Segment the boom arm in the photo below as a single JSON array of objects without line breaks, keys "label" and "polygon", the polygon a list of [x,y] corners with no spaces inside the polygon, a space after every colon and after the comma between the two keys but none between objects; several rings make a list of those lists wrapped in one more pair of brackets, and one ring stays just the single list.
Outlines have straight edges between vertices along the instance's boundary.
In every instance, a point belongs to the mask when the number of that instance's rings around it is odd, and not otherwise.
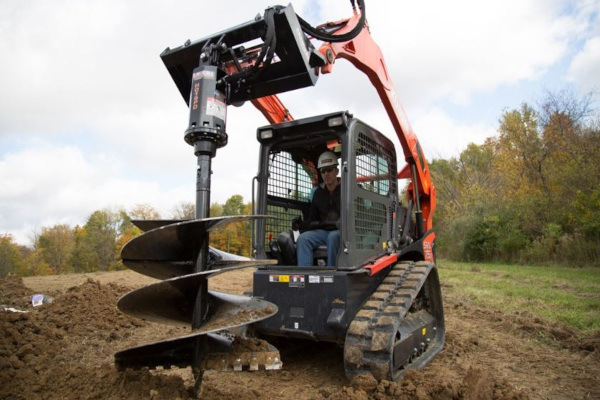
[{"label": "boom arm", "polygon": [[[208,153],[213,157],[216,150],[227,143],[226,125],[226,105],[239,105],[249,99],[271,124],[294,120],[288,110],[276,94],[316,84],[320,72],[325,74],[332,72],[336,58],[346,59],[366,75],[378,93],[402,147],[407,164],[398,174],[398,178],[412,178],[407,192],[414,204],[417,222],[417,238],[421,237],[432,228],[432,217],[435,207],[435,188],[431,181],[427,162],[393,86],[381,50],[371,36],[365,17],[364,1],[358,0],[361,13],[355,9],[352,18],[322,25],[316,30],[296,15],[291,5],[286,7],[276,6],[267,9],[263,17],[246,23],[174,49],[166,49],[161,56],[180,92],[190,107],[190,122],[185,134],[186,141],[194,146],[196,153]],[[303,32],[308,32],[323,43],[319,50],[315,49]],[[262,44],[246,49],[245,44],[262,39]]]},{"label": "boom arm", "polygon": [[[415,203],[419,228],[419,236],[432,228],[432,217],[435,207],[435,187],[432,182],[427,162],[416,136],[410,124],[403,107],[394,89],[381,49],[373,39],[366,23],[358,36],[348,41],[335,43],[325,42],[318,51],[325,57],[327,63],[319,69],[324,73],[330,73],[337,58],[347,59],[358,69],[366,74],[372,84],[376,89],[401,144],[407,164],[398,174],[399,178],[413,178],[413,183],[409,188],[409,194],[413,199]],[[252,101],[271,123],[283,122],[292,119],[288,111],[276,95],[272,95]],[[341,34],[351,31],[359,22],[359,16],[356,12],[352,18],[323,26],[343,26],[337,33]]]}]

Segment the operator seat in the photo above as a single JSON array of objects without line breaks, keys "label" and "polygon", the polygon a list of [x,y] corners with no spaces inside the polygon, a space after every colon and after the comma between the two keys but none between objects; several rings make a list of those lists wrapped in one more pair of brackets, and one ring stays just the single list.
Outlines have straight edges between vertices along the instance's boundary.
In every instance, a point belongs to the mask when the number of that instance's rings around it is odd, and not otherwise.
[{"label": "operator seat", "polygon": [[[292,233],[288,232],[283,232],[278,235],[276,240],[271,243],[270,247],[277,256],[280,265],[297,265],[296,243],[293,239]],[[327,266],[327,245],[321,245],[313,250],[313,266]]]}]

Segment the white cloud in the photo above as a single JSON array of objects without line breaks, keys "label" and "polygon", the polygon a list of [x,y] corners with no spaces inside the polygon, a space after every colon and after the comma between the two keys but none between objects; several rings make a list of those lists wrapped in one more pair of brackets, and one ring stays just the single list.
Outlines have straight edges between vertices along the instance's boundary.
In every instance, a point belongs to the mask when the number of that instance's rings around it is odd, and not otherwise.
[{"label": "white cloud", "polygon": [[[461,0],[450,2],[445,1],[423,2],[385,2],[367,1],[367,17],[370,23],[372,35],[382,48],[398,92],[405,102],[420,107],[427,107],[437,101],[451,101],[458,104],[467,104],[475,93],[489,93],[499,86],[537,78],[554,63],[564,56],[568,48],[570,35],[577,31],[579,27],[575,18],[559,14],[565,3],[558,1],[524,1],[483,2],[475,0]],[[322,5],[324,15],[331,19],[339,18],[339,2],[327,2]]]},{"label": "white cloud", "polygon": [[584,92],[596,91],[600,90],[600,35],[587,40],[582,50],[573,59],[569,69],[569,78],[577,83],[581,91]]},{"label": "white cloud", "polygon": [[416,132],[427,132],[430,134],[419,136],[421,145],[426,155],[429,160],[434,159],[457,157],[471,142],[479,145],[483,144],[486,139],[496,135],[496,131],[495,127],[485,123],[471,124],[465,124],[455,120],[449,116],[446,112],[438,108],[434,108],[422,115],[421,115],[414,121],[413,126]]},{"label": "white cloud", "polygon": [[[56,146],[38,143],[35,148],[30,148],[10,154],[0,161],[0,178],[3,188],[0,194],[0,232],[12,232],[19,243],[27,243],[33,229],[65,222],[71,225],[82,224],[93,211],[115,206],[124,206],[127,210],[137,204],[151,204],[164,214],[181,201],[190,200],[179,188],[164,190],[158,182],[124,178],[120,173],[120,163],[109,157],[89,157],[76,147],[70,146]],[[189,188],[192,193],[193,184]]]},{"label": "white cloud", "polygon": [[[0,183],[0,231],[10,231],[24,241],[34,228],[58,223],[81,224],[92,211],[108,206],[150,203],[166,215],[179,200],[194,201],[196,161],[191,148],[182,140],[188,117],[184,102],[158,56],[164,48],[181,46],[187,38],[195,40],[252,19],[272,3],[268,0],[236,0],[226,3],[187,1],[169,4],[155,0],[24,1],[6,0],[0,1],[0,53],[4,55],[0,68]],[[598,1],[587,1],[575,15],[563,13],[569,1],[525,1],[482,2],[474,0],[419,2],[390,2],[367,0],[367,13],[373,37],[380,44],[397,90],[428,157],[455,156],[470,142],[478,142],[494,133],[489,121],[463,122],[449,115],[443,104],[460,104],[466,109],[474,97],[492,93],[500,87],[538,79],[565,56],[574,35],[588,41],[572,64],[568,74],[583,86],[593,84],[598,66],[598,34],[589,35]],[[347,62],[340,59],[331,75],[321,76],[317,86],[281,96],[296,118],[347,109],[359,118],[394,137],[388,118],[369,80]],[[249,103],[241,108],[228,108],[229,145],[219,150],[213,164],[211,201],[223,202],[237,192],[249,201],[251,182],[259,164],[255,129],[267,122]],[[348,17],[352,13],[347,1],[293,0],[295,10],[313,24]]]}]

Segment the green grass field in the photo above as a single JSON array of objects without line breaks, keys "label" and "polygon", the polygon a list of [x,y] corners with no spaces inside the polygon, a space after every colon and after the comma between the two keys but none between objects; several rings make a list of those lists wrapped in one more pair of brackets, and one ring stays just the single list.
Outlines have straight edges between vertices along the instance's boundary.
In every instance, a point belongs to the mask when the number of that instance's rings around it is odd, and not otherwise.
[{"label": "green grass field", "polygon": [[583,334],[600,330],[600,268],[578,268],[554,266],[529,266],[438,261],[441,282],[460,297],[466,298],[478,305],[488,308],[499,309],[511,312],[526,310],[537,317],[551,321],[559,321],[580,330]]}]

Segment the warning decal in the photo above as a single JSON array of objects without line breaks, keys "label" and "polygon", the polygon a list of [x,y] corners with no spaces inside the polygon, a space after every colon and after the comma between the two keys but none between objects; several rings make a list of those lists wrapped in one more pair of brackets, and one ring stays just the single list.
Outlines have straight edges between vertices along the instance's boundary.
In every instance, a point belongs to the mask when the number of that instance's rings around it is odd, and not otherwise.
[{"label": "warning decal", "polygon": [[313,284],[326,283],[333,283],[334,281],[334,277],[332,276],[309,275],[309,283]]},{"label": "warning decal", "polygon": [[213,116],[222,120],[226,120],[226,104],[223,102],[213,97],[208,97],[206,100],[206,114]]},{"label": "warning decal", "polygon": [[269,275],[269,282],[280,283],[288,283],[290,280],[290,276],[288,275]]},{"label": "warning decal", "polygon": [[290,279],[289,286],[292,287],[304,287],[305,285],[305,276],[303,275],[290,275]]},{"label": "warning decal", "polygon": [[269,283],[288,283],[290,287],[305,287],[305,275],[269,275]]}]

